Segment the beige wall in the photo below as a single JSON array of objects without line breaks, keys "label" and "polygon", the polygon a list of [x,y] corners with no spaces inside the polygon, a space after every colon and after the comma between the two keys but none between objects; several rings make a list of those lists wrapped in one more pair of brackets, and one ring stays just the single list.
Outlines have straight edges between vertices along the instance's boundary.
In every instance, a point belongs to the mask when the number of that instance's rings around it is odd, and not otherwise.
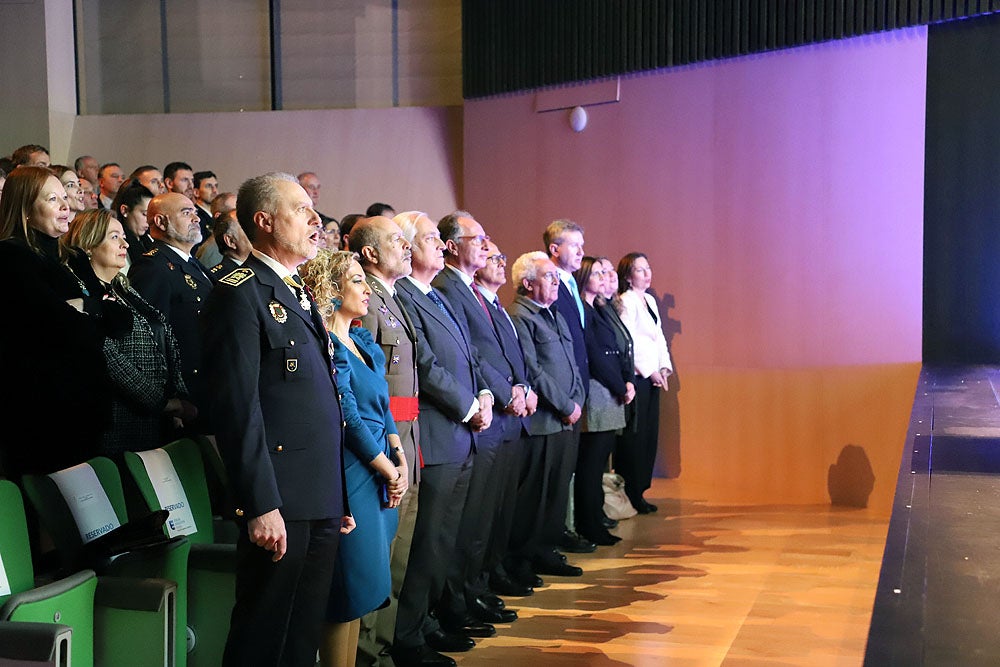
[{"label": "beige wall", "polygon": [[921,356],[923,146],[926,30],[916,29],[624,78],[619,102],[588,107],[589,125],[581,134],[570,131],[565,110],[537,114],[535,95],[529,93],[465,102],[465,204],[510,257],[541,246],[541,231],[552,218],[569,217],[585,225],[588,253],[619,257],[633,249],[647,252],[654,270],[653,288],[677,297],[671,316],[683,324],[672,349],[680,374],[681,479],[690,484],[711,484],[735,501],[808,503],[827,501],[826,472],[846,444],[863,446],[877,476],[872,505],[888,511]]},{"label": "beige wall", "polygon": [[460,189],[461,109],[453,107],[424,108],[188,114],[162,114],[77,117],[68,154],[53,156],[53,160],[71,159],[81,154],[92,154],[101,162],[118,161],[127,173],[137,166],[148,162],[161,168],[174,159],[188,162],[196,170],[212,170],[218,175],[221,190],[235,190],[245,178],[276,169],[296,174],[306,170],[316,171],[323,184],[319,210],[338,219],[346,213],[361,212],[373,201],[386,201],[401,210],[415,207],[439,217],[455,209]]}]

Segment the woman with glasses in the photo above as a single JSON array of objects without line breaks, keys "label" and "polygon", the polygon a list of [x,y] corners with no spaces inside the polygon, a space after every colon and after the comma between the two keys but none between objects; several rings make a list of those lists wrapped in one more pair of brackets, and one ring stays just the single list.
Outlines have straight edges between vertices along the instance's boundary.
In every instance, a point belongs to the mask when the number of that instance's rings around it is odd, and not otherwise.
[{"label": "woman with glasses", "polygon": [[584,306],[585,322],[584,331],[590,375],[590,386],[581,421],[582,426],[574,489],[574,506],[576,529],[581,536],[599,545],[613,545],[621,539],[610,533],[605,525],[603,479],[603,474],[617,434],[626,424],[624,406],[634,399],[633,370],[621,350],[614,326],[603,310],[607,280],[605,268],[600,258],[585,256],[574,277],[581,290]]},{"label": "woman with glasses", "polygon": [[625,479],[625,490],[634,508],[641,514],[656,512],[657,507],[643,499],[643,493],[650,488],[657,449],[659,422],[659,390],[667,390],[667,378],[673,373],[673,365],[661,326],[662,320],[655,300],[647,291],[651,285],[652,271],[646,255],[638,251],[626,255],[618,262],[617,271],[619,283],[620,315],[633,340],[634,348],[634,376],[637,428],[635,436],[621,438],[615,454],[615,471]]}]

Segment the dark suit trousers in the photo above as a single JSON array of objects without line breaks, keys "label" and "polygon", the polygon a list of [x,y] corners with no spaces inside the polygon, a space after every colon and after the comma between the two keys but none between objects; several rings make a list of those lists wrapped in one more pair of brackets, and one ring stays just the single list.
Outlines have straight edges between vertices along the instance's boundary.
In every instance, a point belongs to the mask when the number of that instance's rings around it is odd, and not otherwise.
[{"label": "dark suit trousers", "polygon": [[574,487],[575,526],[578,533],[585,537],[601,535],[607,530],[601,523],[604,516],[603,506],[604,502],[603,474],[616,440],[616,431],[581,433]]},{"label": "dark suit trousers", "polygon": [[567,467],[568,451],[575,448],[575,435],[573,431],[562,431],[549,435],[531,436],[525,440],[520,479],[515,506],[516,520],[511,531],[510,550],[507,568],[516,567],[517,561],[530,560],[538,554],[555,546],[563,531],[567,507],[570,477],[573,471],[572,465]]},{"label": "dark suit trousers", "polygon": [[272,563],[273,553],[251,543],[245,526],[241,529],[237,544],[236,598],[224,655],[224,665],[232,667],[254,665],[301,667],[314,665],[327,603],[339,539],[340,518],[310,521],[286,521],[287,551],[281,560]]},{"label": "dark suit trousers", "polygon": [[637,432],[624,434],[618,438],[614,459],[615,471],[622,476],[625,482],[625,491],[633,506],[637,506],[645,491],[650,488],[658,443],[660,398],[660,390],[652,385],[649,379],[636,375],[633,380],[636,391],[634,402],[636,406]]},{"label": "dark suit trousers", "polygon": [[[495,466],[499,487],[499,494],[493,520],[493,529],[488,543],[483,568],[486,573],[498,572],[507,553],[512,531],[517,514],[516,507],[521,470],[525,453],[525,439],[519,437],[513,440],[505,441],[500,448]],[[486,591],[486,581],[484,578],[477,587],[477,595]]]},{"label": "dark suit trousers", "polygon": [[419,506],[411,546],[410,557],[399,598],[399,606],[396,621],[394,645],[404,648],[414,648],[424,644],[424,636],[439,629],[439,623],[428,613],[436,607],[441,597],[446,577],[448,564],[455,556],[455,543],[472,472],[474,456],[470,454],[464,463],[429,465],[422,469],[418,501]]},{"label": "dark suit trousers", "polygon": [[570,431],[561,432],[562,437],[555,441],[550,441],[551,445],[546,454],[546,469],[549,475],[545,498],[546,507],[542,540],[542,547],[556,547],[561,543],[563,534],[566,529],[567,514],[570,495],[570,487],[577,459],[580,433],[578,424]]},{"label": "dark suit trousers", "polygon": [[449,564],[444,591],[438,610],[440,619],[442,614],[452,618],[463,619],[467,613],[466,601],[484,591],[479,590],[486,551],[492,529],[492,518],[495,513],[500,494],[499,476],[496,464],[503,444],[499,432],[491,433],[491,428],[479,435],[473,468],[456,540],[455,553]]}]

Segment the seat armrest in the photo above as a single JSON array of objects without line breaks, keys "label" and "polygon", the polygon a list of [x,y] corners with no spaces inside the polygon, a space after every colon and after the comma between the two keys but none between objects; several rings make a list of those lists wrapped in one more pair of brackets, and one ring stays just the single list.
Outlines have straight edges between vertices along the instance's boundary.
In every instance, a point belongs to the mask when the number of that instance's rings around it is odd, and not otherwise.
[{"label": "seat armrest", "polygon": [[9,660],[24,664],[35,663],[50,665],[65,665],[61,658],[68,660],[72,631],[69,626],[55,623],[20,622],[0,622],[0,660]]}]

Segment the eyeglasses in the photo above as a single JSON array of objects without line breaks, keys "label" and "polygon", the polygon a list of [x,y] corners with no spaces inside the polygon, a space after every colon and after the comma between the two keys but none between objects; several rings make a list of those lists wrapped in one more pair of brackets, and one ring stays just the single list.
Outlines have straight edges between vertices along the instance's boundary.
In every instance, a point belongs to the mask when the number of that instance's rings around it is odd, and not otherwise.
[{"label": "eyeglasses", "polygon": [[546,279],[553,283],[559,283],[559,276],[557,272],[553,271],[550,271],[545,273],[540,276],[541,279]]},{"label": "eyeglasses", "polygon": [[472,239],[475,244],[483,245],[490,240],[490,236],[486,235],[474,235],[476,236],[469,235],[465,235],[456,237],[456,238],[461,239]]},{"label": "eyeglasses", "polygon": [[494,254],[486,258],[488,262],[498,266],[502,264],[506,265],[507,256],[503,254]]}]

